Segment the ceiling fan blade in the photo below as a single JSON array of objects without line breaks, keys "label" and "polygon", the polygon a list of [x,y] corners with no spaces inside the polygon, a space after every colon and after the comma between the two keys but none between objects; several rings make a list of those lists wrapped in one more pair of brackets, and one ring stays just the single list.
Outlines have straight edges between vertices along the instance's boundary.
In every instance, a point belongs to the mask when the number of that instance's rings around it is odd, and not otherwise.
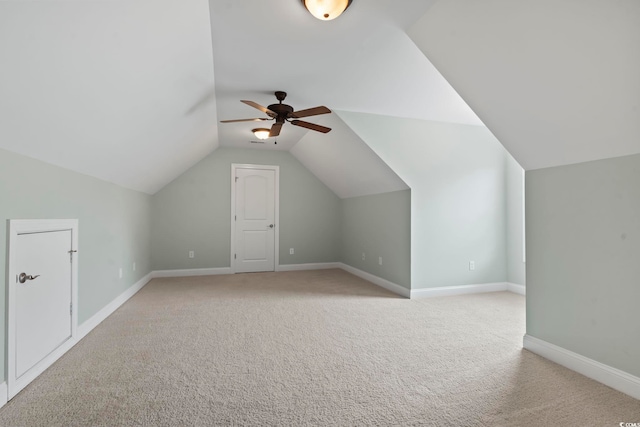
[{"label": "ceiling fan blade", "polygon": [[274,112],[263,106],[252,101],[246,100],[241,100],[241,102],[253,107],[259,110],[272,117],[274,117],[278,115]]},{"label": "ceiling fan blade", "polygon": [[226,120],[222,120],[219,122],[224,123],[243,122],[254,121],[258,121],[273,120],[270,118],[251,118],[249,119],[240,119]]},{"label": "ceiling fan blade", "polygon": [[312,116],[331,113],[331,110],[324,106],[319,106],[317,107],[311,108],[294,112],[289,115],[294,118],[299,118]]},{"label": "ceiling fan blade", "polygon": [[324,133],[328,133],[332,129],[327,127],[326,127],[308,122],[299,120],[293,120],[292,119],[291,124],[309,129],[320,132]]},{"label": "ceiling fan blade", "polygon": [[282,127],[283,123],[279,123],[277,122],[273,124],[270,131],[269,137],[274,137],[279,135]]}]

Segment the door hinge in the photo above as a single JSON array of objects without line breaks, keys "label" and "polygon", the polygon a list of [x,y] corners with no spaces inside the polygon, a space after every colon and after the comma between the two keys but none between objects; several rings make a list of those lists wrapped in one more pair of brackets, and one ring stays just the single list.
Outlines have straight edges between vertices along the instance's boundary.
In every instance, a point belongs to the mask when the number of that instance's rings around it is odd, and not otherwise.
[{"label": "door hinge", "polygon": [[74,314],[73,313],[73,306],[71,302],[70,304],[70,315]]},{"label": "door hinge", "polygon": [[78,252],[76,251],[78,250],[74,250],[72,249],[67,252],[70,254],[70,263],[74,262],[73,261],[73,254]]},{"label": "door hinge", "polygon": [[236,176],[235,178],[235,182],[238,182],[239,177]]},{"label": "door hinge", "polygon": [[237,215],[234,215],[234,220],[237,221]]},{"label": "door hinge", "polygon": [[234,259],[237,259],[237,254],[234,254]]}]

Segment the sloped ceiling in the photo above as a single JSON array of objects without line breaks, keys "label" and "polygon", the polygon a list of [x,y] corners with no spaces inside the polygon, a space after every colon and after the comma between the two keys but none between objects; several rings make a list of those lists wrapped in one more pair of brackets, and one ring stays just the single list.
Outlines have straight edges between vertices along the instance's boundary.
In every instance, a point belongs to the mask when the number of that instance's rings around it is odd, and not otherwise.
[{"label": "sloped ceiling", "polygon": [[636,0],[539,0],[534,2],[521,0],[496,0],[485,2],[462,0],[442,0],[433,6],[409,31],[410,36],[468,103],[492,132],[525,169],[534,169],[640,153],[640,3]]},{"label": "sloped ceiling", "polygon": [[333,128],[331,132],[326,135],[313,132],[309,132],[290,150],[292,154],[337,195],[341,198],[345,198],[403,190],[409,188],[384,161],[380,159],[364,141],[358,137],[350,127],[336,113],[318,118],[317,123]]},{"label": "sloped ceiling", "polygon": [[[390,0],[356,1],[339,19],[327,22],[318,21],[307,12],[300,1],[265,2],[261,0],[230,1],[210,0],[214,61],[216,73],[216,100],[219,119],[266,117],[262,112],[241,103],[241,99],[252,100],[264,106],[277,102],[273,94],[277,89],[288,92],[286,103],[299,110],[324,104],[334,111],[344,110],[467,124],[482,125],[478,118],[409,38],[404,29],[431,7],[432,1],[414,0],[403,2],[402,7]],[[305,120],[331,127],[332,131],[325,135],[286,124],[277,138],[271,138],[257,149],[288,150],[341,198],[380,193],[409,188],[336,114],[312,117]],[[220,124],[218,128],[220,145],[234,147],[253,147],[251,129],[255,127],[270,127],[272,122],[250,122],[244,123]]]},{"label": "sloped ceiling", "polygon": [[0,1],[0,147],[143,192],[152,194],[217,147],[216,104],[210,102],[193,109],[203,93],[214,88],[213,61],[208,6],[204,0],[159,0],[49,1]]},{"label": "sloped ceiling", "polygon": [[[334,115],[307,119],[337,121],[332,134],[320,135],[286,123],[276,146],[271,139],[261,147],[250,143],[255,123],[217,124],[222,119],[261,117],[262,113],[239,102],[246,98],[265,105],[275,102],[274,90],[289,92],[286,102],[298,110],[324,104],[332,109],[429,120],[482,125],[477,117],[408,36],[405,30],[429,10],[435,0],[405,0],[400,8],[394,0],[356,1],[338,20],[322,23],[311,16],[299,0],[40,0],[0,2],[0,118],[0,147],[130,188],[152,194],[221,145],[269,150],[289,150],[342,198],[407,187]],[[356,177],[344,167],[356,164],[369,175]],[[338,138],[346,138],[340,152]],[[336,182],[335,176],[345,176],[344,182]],[[338,157],[339,163],[325,160]]]},{"label": "sloped ceiling", "polygon": [[[216,98],[219,119],[266,117],[261,112],[239,102],[248,98],[264,106],[277,102],[273,94],[276,90],[286,91],[289,95],[284,102],[299,110],[325,104],[329,109],[344,110],[472,124],[482,124],[479,120],[405,33],[404,27],[426,11],[433,1],[416,0],[404,1],[401,8],[392,0],[357,1],[337,20],[325,22],[317,20],[308,13],[300,1],[282,1],[246,0],[241,1],[210,0],[214,59],[216,74]],[[251,129],[263,125],[271,126],[271,122],[219,124],[220,145],[246,147],[252,138]],[[273,149],[290,150],[307,131],[286,124]]]}]

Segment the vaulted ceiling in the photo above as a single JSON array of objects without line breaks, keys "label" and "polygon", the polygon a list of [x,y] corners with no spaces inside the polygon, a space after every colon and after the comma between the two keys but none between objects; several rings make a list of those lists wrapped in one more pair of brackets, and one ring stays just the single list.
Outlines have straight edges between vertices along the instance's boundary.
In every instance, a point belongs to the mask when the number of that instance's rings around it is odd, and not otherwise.
[{"label": "vaulted ceiling", "polygon": [[[299,0],[284,0],[268,2],[261,0],[230,1],[226,0],[210,0],[216,87],[215,95],[220,119],[265,117],[261,112],[241,103],[240,99],[250,99],[264,106],[277,102],[273,94],[275,90],[287,91],[286,102],[299,110],[323,104],[333,109],[460,123],[482,124],[406,34],[404,28],[424,13],[433,2],[421,0],[404,1],[401,8],[392,0],[357,1],[337,20],[320,22],[307,12]],[[250,130],[257,124],[252,122],[241,124],[219,124],[220,145],[246,147],[252,137]],[[285,124],[276,148],[287,150],[297,143],[306,131]]]},{"label": "vaulted ceiling", "polygon": [[[288,150],[342,198],[407,187],[336,114],[307,119],[335,129],[325,136],[286,123],[276,143],[250,144],[252,123],[219,124],[219,120],[262,116],[261,112],[239,102],[243,98],[265,105],[275,102],[274,90],[288,91],[286,102],[298,110],[324,104],[330,109],[482,126],[480,118],[525,168],[530,169],[640,152],[640,3],[634,0],[551,1],[498,0],[479,3],[466,0],[404,0],[401,7],[392,0],[358,0],[337,20],[322,23],[311,16],[298,0],[43,0],[0,1],[0,147],[127,187],[152,194],[220,146]],[[356,171],[367,173],[367,179],[359,181]]]},{"label": "vaulted ceiling", "polygon": [[[288,91],[286,102],[299,109],[322,105],[337,109],[478,124],[479,120],[403,31],[433,3],[411,0],[398,9],[392,0],[358,1],[338,20],[322,23],[311,16],[299,1],[229,0],[107,0],[26,1],[0,2],[0,51],[3,64],[0,82],[0,147],[140,191],[154,193],[220,145],[275,150],[290,150],[301,143],[292,153],[341,197],[407,187],[338,117],[322,118],[336,123],[333,133],[322,135],[286,124],[279,137],[257,147],[250,131],[255,123],[219,124],[222,119],[264,116],[261,112],[239,102],[246,98],[265,105],[275,102],[274,90]],[[362,171],[364,178],[335,182],[335,176],[352,176],[354,170]]]},{"label": "vaulted ceiling", "polygon": [[466,0],[449,0],[438,2],[409,29],[409,35],[463,97],[497,138],[526,170],[530,170],[640,153],[640,2],[636,0],[535,0],[497,0],[478,2]]},{"label": "vaulted ceiling", "polygon": [[195,111],[189,111],[202,92],[214,84],[208,4],[204,1],[149,0],[69,1],[0,1],[0,147],[133,189],[154,193],[218,146],[215,104],[208,104]]}]

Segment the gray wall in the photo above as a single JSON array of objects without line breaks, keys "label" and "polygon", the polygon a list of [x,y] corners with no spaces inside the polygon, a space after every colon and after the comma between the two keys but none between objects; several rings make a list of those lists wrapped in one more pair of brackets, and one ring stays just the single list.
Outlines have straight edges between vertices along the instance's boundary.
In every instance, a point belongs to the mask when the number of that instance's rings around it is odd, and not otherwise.
[{"label": "gray wall", "polygon": [[523,261],[524,244],[524,222],[523,218],[524,214],[524,205],[523,201],[524,193],[524,180],[523,169],[508,153],[505,157],[506,167],[506,217],[507,221],[506,226],[507,248],[506,252],[507,260],[507,281],[514,284],[525,285],[525,275],[526,265]]},{"label": "gray wall", "polygon": [[530,171],[526,175],[527,287],[527,334],[541,339],[636,376],[640,376],[640,320],[638,316],[638,304],[640,300],[640,154],[573,165]]},{"label": "gray wall", "polygon": [[[11,219],[79,219],[78,321],[80,325],[150,271],[150,208],[151,196],[122,188],[112,184],[0,149],[0,241],[6,242],[6,220]],[[5,314],[0,316],[0,366],[4,366],[5,348]],[[4,283],[6,278],[6,244],[0,246],[0,276]],[[0,292],[0,312],[5,313],[5,292]],[[123,267],[123,279],[118,278],[119,267]],[[134,261],[138,265],[135,272],[131,269]]]},{"label": "gray wall", "polygon": [[[152,264],[154,270],[230,267],[230,231],[231,163],[248,163],[280,166],[280,264],[295,264],[339,261],[340,247],[340,226],[341,208],[340,199],[288,152],[247,149],[219,148],[153,196],[152,231]],[[188,250],[195,250],[195,259],[188,259]],[[295,255],[289,255],[290,247],[295,248]]]},{"label": "gray wall", "polygon": [[[394,192],[343,199],[342,204],[342,262],[349,265],[407,288],[411,289],[411,190],[403,190]],[[379,257],[383,258],[383,263],[379,266]],[[364,262],[362,258],[362,252],[366,254]]]},{"label": "gray wall", "polygon": [[[411,275],[412,289],[506,281],[506,197],[505,162],[506,150],[485,127],[444,123],[349,112],[338,112],[341,118],[410,186],[412,198],[411,219]],[[468,270],[470,260],[475,261],[475,271]]]}]

